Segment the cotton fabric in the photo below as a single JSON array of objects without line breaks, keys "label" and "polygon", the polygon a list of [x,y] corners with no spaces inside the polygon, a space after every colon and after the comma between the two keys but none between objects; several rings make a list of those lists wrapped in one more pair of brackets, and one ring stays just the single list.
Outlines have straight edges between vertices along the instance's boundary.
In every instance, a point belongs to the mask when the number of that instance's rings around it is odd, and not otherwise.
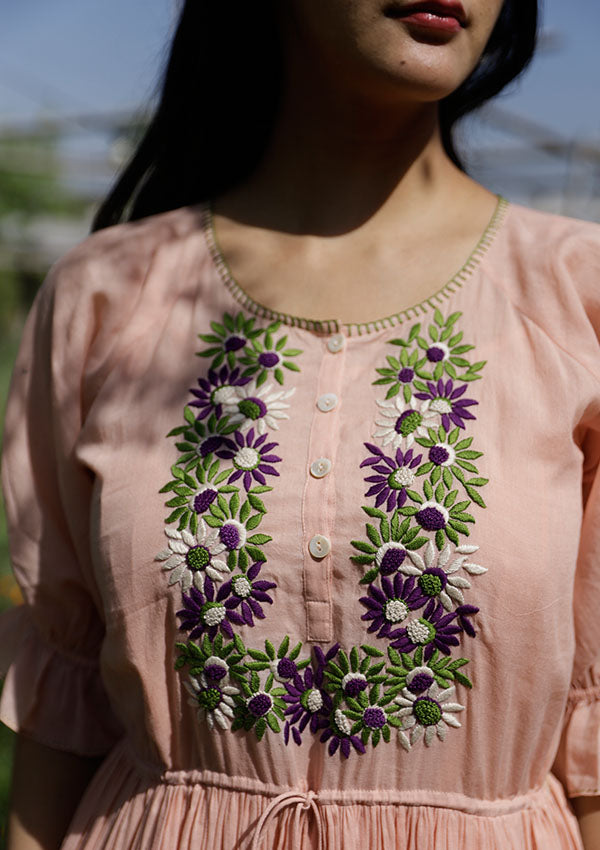
[{"label": "cotton fabric", "polygon": [[[599,794],[600,723],[600,226],[500,203],[493,221],[462,271],[424,302],[385,319],[354,325],[274,314],[248,297],[229,273],[210,226],[209,206],[188,207],[106,229],[89,237],[52,268],[29,315],[15,367],[5,421],[2,476],[13,567],[26,603],[0,618],[2,667],[6,674],[0,716],[8,726],[60,750],[106,757],[80,804],[63,845],[66,850],[199,848],[405,848],[409,850],[582,850],[569,797]],[[229,665],[224,651],[231,631],[253,653]],[[174,669],[186,641],[198,646],[202,660]],[[434,682],[432,675],[447,658],[469,660]],[[179,529],[183,514],[165,522],[176,510],[214,523]],[[323,457],[331,462],[327,475],[311,475],[311,464]],[[208,461],[200,482],[189,454]],[[397,540],[399,525],[407,519],[414,536]],[[314,557],[317,534],[331,549]],[[232,731],[232,713],[250,726]],[[382,682],[370,668],[383,661]]]}]

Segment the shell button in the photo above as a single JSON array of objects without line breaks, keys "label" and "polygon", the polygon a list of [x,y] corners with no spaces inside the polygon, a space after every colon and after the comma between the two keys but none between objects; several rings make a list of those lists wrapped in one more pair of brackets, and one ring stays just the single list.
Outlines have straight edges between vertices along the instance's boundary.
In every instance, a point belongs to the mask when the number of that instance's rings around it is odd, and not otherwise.
[{"label": "shell button", "polygon": [[310,541],[308,547],[311,555],[315,558],[320,559],[326,557],[331,550],[331,544],[329,539],[325,536],[317,534]]},{"label": "shell button", "polygon": [[323,478],[331,471],[332,463],[330,459],[322,457],[317,459],[311,464],[310,469],[311,475],[316,478]]},{"label": "shell button", "polygon": [[317,402],[317,406],[320,411],[324,412],[328,412],[332,410],[337,406],[338,402],[338,398],[336,394],[332,393],[325,393],[318,398]]},{"label": "shell button", "polygon": [[342,350],[344,346],[345,342],[344,336],[341,334],[333,334],[329,339],[327,343],[328,350],[332,353],[336,353]]}]

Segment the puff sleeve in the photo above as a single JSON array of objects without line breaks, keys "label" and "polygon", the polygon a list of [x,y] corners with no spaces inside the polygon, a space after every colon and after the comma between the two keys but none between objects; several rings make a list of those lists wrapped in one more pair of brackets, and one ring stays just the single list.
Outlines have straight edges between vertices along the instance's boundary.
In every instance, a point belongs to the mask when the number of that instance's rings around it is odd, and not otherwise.
[{"label": "puff sleeve", "polygon": [[98,330],[99,299],[85,292],[80,261],[68,255],[50,270],[27,319],[11,381],[5,419],[2,458],[2,478],[12,569],[26,602],[0,616],[0,671],[5,677],[0,707],[0,720],[11,728],[51,747],[84,755],[102,755],[109,751],[121,734],[120,726],[113,713],[101,678],[99,658],[104,632],[101,603],[92,572],[90,549],[90,506],[94,478],[90,470],[77,461],[75,449],[83,420],[82,373]]},{"label": "puff sleeve", "polygon": [[577,568],[574,586],[573,607],[575,622],[575,652],[572,682],[565,713],[563,727],[553,771],[561,781],[568,797],[600,795],[600,463],[600,409],[595,418],[594,427],[588,429],[584,442],[583,497],[583,514]]}]

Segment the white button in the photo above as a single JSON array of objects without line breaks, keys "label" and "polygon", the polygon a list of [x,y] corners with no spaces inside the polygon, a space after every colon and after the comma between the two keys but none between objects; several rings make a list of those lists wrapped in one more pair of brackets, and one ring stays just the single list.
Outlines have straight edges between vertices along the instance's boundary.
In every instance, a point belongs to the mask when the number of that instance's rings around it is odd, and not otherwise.
[{"label": "white button", "polygon": [[341,334],[335,334],[328,339],[327,346],[328,350],[332,353],[336,353],[342,350],[344,346],[345,342],[344,336]]},{"label": "white button", "polygon": [[328,412],[332,410],[337,406],[338,400],[337,396],[333,393],[325,393],[318,398],[317,402],[317,406],[320,411],[324,412]]},{"label": "white button", "polygon": [[317,534],[309,541],[309,550],[312,556],[318,559],[323,558],[328,555],[331,549],[331,544],[329,539],[323,535]]},{"label": "white button", "polygon": [[330,471],[332,467],[331,461],[327,458],[318,458],[312,463],[310,467],[310,471],[313,477],[318,478],[322,478],[326,476]]}]

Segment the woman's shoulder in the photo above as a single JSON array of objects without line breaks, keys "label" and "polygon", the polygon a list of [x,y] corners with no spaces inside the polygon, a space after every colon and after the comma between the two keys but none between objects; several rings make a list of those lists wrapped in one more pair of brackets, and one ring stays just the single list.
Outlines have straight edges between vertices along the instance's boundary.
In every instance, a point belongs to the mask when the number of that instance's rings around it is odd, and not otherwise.
[{"label": "woman's shoulder", "polygon": [[600,378],[600,224],[590,221],[535,209],[512,203],[508,206],[505,220],[486,259],[488,272],[498,286],[527,320],[535,325],[563,349],[585,364],[587,369]]},{"label": "woman's shoulder", "polygon": [[68,251],[54,263],[42,287],[53,290],[66,300],[87,298],[101,294],[108,298],[114,293],[122,298],[141,287],[153,262],[164,249],[174,248],[191,233],[198,232],[201,212],[201,207],[183,207],[136,220],[113,225],[92,233]]}]

